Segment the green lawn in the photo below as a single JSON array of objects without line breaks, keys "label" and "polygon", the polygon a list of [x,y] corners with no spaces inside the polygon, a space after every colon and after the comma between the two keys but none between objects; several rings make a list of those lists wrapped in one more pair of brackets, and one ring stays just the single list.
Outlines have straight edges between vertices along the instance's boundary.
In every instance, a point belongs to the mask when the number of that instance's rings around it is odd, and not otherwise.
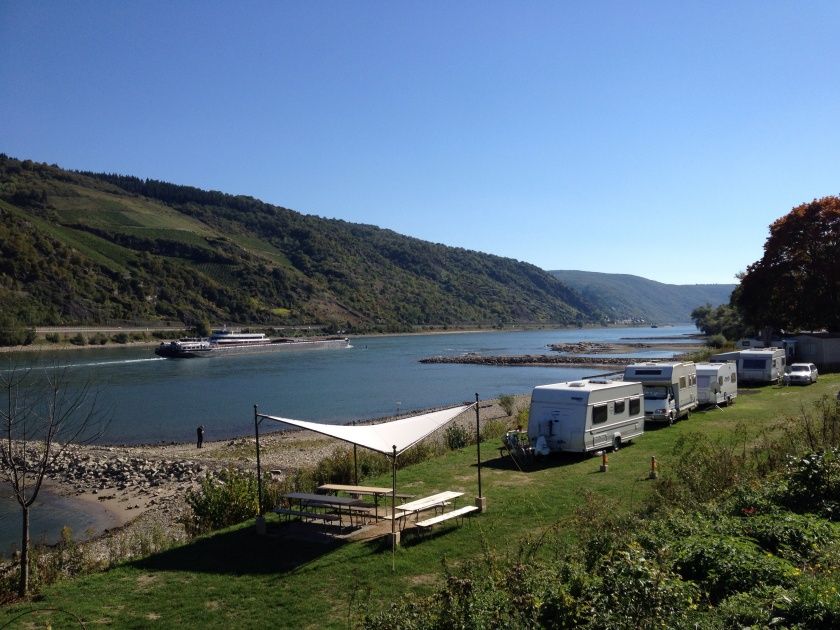
[{"label": "green lawn", "polygon": [[[651,491],[653,482],[647,480],[650,456],[656,456],[662,472],[667,473],[675,440],[695,432],[739,440],[736,428],[744,426],[749,437],[789,415],[794,423],[797,415],[821,396],[836,396],[840,375],[828,375],[810,387],[766,387],[742,391],[734,407],[700,412],[670,428],[651,429],[633,444],[609,456],[609,473],[599,473],[600,458],[554,457],[528,472],[516,470],[508,460],[499,460],[495,442],[482,445],[482,482],[489,510],[460,527],[442,526],[432,535],[419,540],[408,534],[394,557],[379,541],[343,544],[293,541],[281,536],[257,537],[251,523],[222,531],[189,544],[106,572],[48,587],[37,601],[12,606],[0,611],[0,626],[31,608],[46,609],[19,619],[12,626],[30,623],[60,627],[72,625],[73,614],[90,626],[106,624],[129,627],[345,627],[368,611],[378,610],[390,600],[429,592],[441,575],[442,562],[455,563],[484,555],[516,554],[523,537],[535,536],[554,524],[563,525],[590,494],[624,511],[639,507]],[[446,489],[463,489],[469,502],[476,492],[475,446],[399,471],[397,489],[420,496]],[[390,485],[389,477],[365,480],[373,485]]]}]

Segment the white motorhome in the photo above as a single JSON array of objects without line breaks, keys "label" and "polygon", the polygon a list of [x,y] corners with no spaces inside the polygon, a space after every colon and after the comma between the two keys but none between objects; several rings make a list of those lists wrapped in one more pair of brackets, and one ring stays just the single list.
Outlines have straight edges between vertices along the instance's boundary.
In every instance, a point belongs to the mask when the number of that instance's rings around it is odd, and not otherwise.
[{"label": "white motorhome", "polygon": [[624,443],[644,433],[643,393],[641,384],[600,379],[591,379],[582,381],[565,382],[535,387],[532,393],[528,429],[529,440],[537,454],[542,455],[559,451],[584,452],[610,448],[617,449]]},{"label": "white motorhome", "polygon": [[719,353],[710,357],[710,362],[737,361],[737,376],[740,382],[765,383],[778,382],[784,375],[786,363],[786,351],[781,348],[768,348],[762,349],[745,350],[734,352]]},{"label": "white motorhome", "polygon": [[696,364],[698,390],[698,402],[702,405],[729,405],[737,396],[737,364],[731,361],[722,363],[700,363]]},{"label": "white motorhome", "polygon": [[670,424],[682,417],[689,417],[692,410],[698,406],[697,372],[694,362],[646,362],[625,366],[624,380],[640,382],[644,385],[645,409],[646,420],[665,421]]}]

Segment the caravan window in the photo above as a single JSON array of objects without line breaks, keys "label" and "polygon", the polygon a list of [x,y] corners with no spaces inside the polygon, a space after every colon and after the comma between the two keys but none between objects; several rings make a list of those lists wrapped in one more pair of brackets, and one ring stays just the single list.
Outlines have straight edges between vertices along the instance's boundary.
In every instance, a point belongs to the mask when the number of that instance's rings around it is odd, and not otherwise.
[{"label": "caravan window", "polygon": [[697,384],[697,379],[696,374],[691,374],[689,377],[689,383],[692,387],[693,386]]},{"label": "caravan window", "polygon": [[723,376],[719,376],[718,381],[720,386],[722,386],[724,383],[724,378]]},{"label": "caravan window", "polygon": [[732,383],[736,383],[737,381],[737,376],[735,372],[734,371],[731,375],[731,381]]},{"label": "caravan window", "polygon": [[617,415],[618,414],[623,414],[625,410],[625,400],[619,401],[614,401],[613,406],[613,413]]},{"label": "caravan window", "polygon": [[631,416],[638,415],[640,412],[641,406],[639,398],[630,399],[629,408],[629,412]]},{"label": "caravan window", "polygon": [[598,424],[602,423],[606,421],[608,417],[608,407],[605,403],[601,405],[596,405],[593,407],[592,418],[592,424]]},{"label": "caravan window", "polygon": [[682,376],[684,377],[680,377],[679,382],[679,388],[684,390],[687,386],[687,381],[686,377]]},{"label": "caravan window", "polygon": [[662,375],[662,369],[636,369],[634,373],[635,375],[640,376],[644,375],[645,376],[649,375],[651,376]]},{"label": "caravan window", "polygon": [[764,370],[767,366],[767,359],[743,359],[743,369],[748,370]]}]

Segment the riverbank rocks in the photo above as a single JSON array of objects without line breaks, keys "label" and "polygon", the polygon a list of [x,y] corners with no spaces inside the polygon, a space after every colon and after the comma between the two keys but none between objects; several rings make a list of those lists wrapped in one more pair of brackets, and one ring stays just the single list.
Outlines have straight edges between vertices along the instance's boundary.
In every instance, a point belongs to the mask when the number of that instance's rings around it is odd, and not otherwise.
[{"label": "riverbank rocks", "polygon": [[75,448],[69,448],[53,461],[47,473],[48,478],[69,483],[74,491],[101,490],[111,488],[119,490],[135,489],[140,490],[158,486],[164,483],[178,485],[191,485],[210,471],[210,467],[193,461],[157,460],[118,454],[111,448],[98,449],[102,454],[94,454]]},{"label": "riverbank rocks", "polygon": [[[597,358],[568,355],[527,355],[493,356],[464,355],[462,356],[436,356],[420,359],[420,363],[434,364],[438,363],[442,364],[447,363],[506,366],[527,365],[571,365],[593,367],[617,365],[621,366],[630,364],[639,361],[639,358],[619,357],[601,357]],[[645,360],[660,361],[669,360],[666,358],[645,358]]]}]

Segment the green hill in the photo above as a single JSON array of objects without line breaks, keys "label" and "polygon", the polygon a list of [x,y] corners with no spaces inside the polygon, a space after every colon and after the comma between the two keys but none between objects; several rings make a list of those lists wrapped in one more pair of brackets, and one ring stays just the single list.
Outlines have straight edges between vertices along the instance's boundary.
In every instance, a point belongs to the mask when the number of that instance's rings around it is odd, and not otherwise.
[{"label": "green hill", "polygon": [[592,302],[537,267],[510,259],[426,242],[372,226],[310,216],[247,197],[119,175],[71,172],[55,166],[0,155],[0,315],[31,325],[90,324],[119,321],[181,320],[188,325],[205,318],[213,322],[277,325],[323,323],[349,330],[402,330],[417,326],[516,323],[576,324],[601,321],[603,314]]},{"label": "green hill", "polygon": [[659,322],[682,323],[691,321],[690,313],[694,308],[708,303],[714,306],[729,303],[730,295],[737,285],[731,284],[713,284],[679,285],[665,284],[633,275],[567,270],[549,272],[566,285],[576,290],[592,303],[598,304],[611,320],[638,320],[644,322]]}]

